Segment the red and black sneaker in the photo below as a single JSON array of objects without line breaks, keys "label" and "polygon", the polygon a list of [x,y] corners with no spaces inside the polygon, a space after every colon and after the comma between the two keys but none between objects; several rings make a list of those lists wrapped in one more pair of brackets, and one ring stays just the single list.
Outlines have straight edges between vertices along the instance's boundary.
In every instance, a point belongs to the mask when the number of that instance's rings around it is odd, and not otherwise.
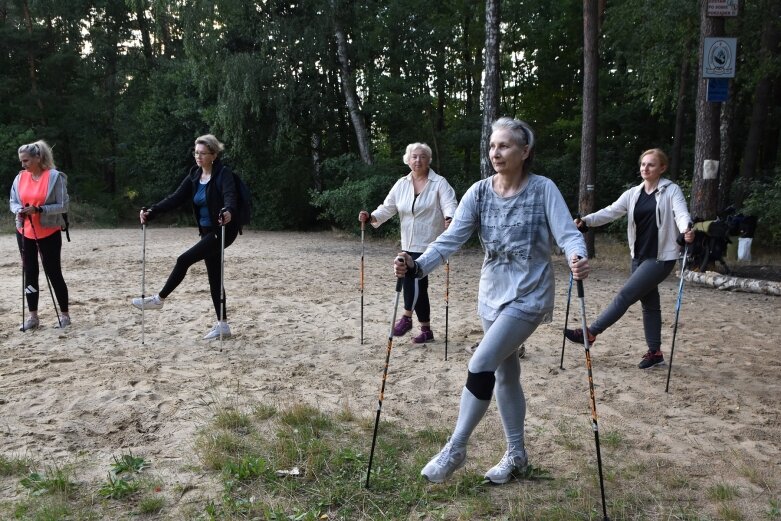
[{"label": "red and black sneaker", "polygon": [[[565,329],[564,334],[566,338],[575,343],[584,344],[584,339],[583,332],[582,328],[577,328],[575,329]],[[592,334],[589,330],[588,335],[589,346],[593,345],[596,339],[596,335]]]},{"label": "red and black sneaker", "polygon": [[643,357],[641,361],[638,366],[641,369],[647,369],[659,365],[664,364],[664,358],[661,350],[655,351],[651,351],[649,350]]}]

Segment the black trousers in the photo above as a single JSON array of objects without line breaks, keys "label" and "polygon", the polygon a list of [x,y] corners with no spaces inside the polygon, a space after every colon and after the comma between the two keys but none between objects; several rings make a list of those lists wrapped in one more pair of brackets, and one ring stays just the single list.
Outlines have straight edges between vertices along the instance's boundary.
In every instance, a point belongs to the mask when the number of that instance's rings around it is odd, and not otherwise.
[{"label": "black trousers", "polygon": [[[165,299],[184,279],[189,268],[197,262],[203,260],[206,266],[211,296],[216,314],[219,318],[220,302],[223,301],[223,313],[222,320],[227,320],[227,307],[224,293],[220,296],[220,271],[221,227],[212,227],[202,229],[201,239],[197,243],[178,257],[175,265],[167,281],[158,296]],[[225,248],[233,243],[238,234],[238,226],[225,226]]]},{"label": "black trousers", "polygon": [[68,289],[63,277],[61,265],[61,256],[62,240],[61,233],[57,232],[47,237],[36,240],[25,237],[17,231],[16,235],[18,245],[22,258],[25,281],[25,293],[29,310],[34,313],[38,310],[39,296],[39,250],[42,265],[45,273],[48,277],[62,313],[68,313]]}]

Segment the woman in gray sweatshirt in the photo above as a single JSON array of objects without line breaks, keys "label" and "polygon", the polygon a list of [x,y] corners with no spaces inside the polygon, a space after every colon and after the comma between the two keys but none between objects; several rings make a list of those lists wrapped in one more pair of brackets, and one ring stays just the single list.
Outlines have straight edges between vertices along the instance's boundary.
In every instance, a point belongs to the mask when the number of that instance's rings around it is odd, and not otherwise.
[{"label": "woman in gray sweatshirt", "polygon": [[476,229],[485,252],[479,285],[478,312],[483,326],[484,336],[469,362],[466,383],[462,391],[458,418],[454,431],[445,446],[422,470],[421,474],[431,482],[440,483],[465,464],[468,439],[486,411],[495,392],[508,448],[499,463],[486,472],[485,477],[493,483],[507,483],[514,472],[522,472],[529,465],[524,443],[525,399],[520,381],[520,362],[517,351],[541,323],[549,321],[554,302],[554,271],[550,261],[554,243],[565,250],[574,279],[585,279],[589,271],[585,242],[575,226],[561,193],[551,180],[530,172],[534,149],[534,132],[524,121],[501,117],[492,126],[489,156],[496,174],[474,184],[465,194],[448,229],[441,235],[415,260],[402,251],[394,263],[396,275],[402,277],[410,269],[418,279],[427,275],[466,242]]}]

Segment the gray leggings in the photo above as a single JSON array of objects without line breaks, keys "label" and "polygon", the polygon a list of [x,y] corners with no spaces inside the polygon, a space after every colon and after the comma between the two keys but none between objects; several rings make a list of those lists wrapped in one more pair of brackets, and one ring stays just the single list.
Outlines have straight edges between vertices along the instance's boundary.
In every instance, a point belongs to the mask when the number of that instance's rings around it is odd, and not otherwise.
[{"label": "gray leggings", "polygon": [[[527,340],[540,324],[501,314],[495,321],[482,320],[483,324],[484,336],[469,362],[468,370],[472,373],[494,372],[496,378],[494,391],[508,446],[520,449],[524,447],[524,424],[526,409],[526,403],[520,380],[521,368],[517,350],[523,342]],[[477,399],[465,386],[462,393],[458,420],[451,439],[456,446],[465,446],[471,434],[487,410],[490,400]]]},{"label": "gray leggings", "polygon": [[661,310],[658,286],[672,272],[676,261],[658,261],[654,259],[647,259],[640,261],[632,259],[631,275],[614,299],[589,328],[591,334],[600,334],[615,323],[623,316],[630,306],[639,300],[642,304],[644,332],[647,345],[650,351],[655,352],[661,348]]}]

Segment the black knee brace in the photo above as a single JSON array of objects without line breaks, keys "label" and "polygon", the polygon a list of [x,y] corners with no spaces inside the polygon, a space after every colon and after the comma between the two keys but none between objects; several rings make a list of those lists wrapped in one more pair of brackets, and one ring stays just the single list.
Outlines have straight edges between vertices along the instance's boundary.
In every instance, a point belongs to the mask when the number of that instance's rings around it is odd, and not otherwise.
[{"label": "black knee brace", "polygon": [[491,398],[496,379],[494,372],[489,371],[476,373],[469,371],[466,384],[466,388],[478,399],[483,400],[490,400]]}]

